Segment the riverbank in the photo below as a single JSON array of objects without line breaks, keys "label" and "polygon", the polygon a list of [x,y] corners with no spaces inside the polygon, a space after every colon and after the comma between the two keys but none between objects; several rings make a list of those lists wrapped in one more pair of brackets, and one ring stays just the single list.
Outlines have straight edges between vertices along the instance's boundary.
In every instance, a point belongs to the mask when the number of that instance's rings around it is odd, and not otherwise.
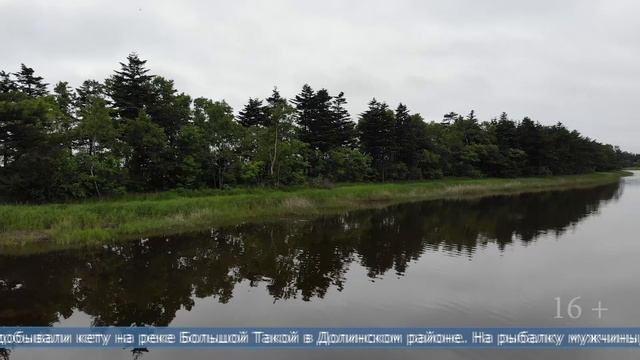
[{"label": "riverbank", "polygon": [[498,179],[445,179],[407,183],[370,183],[338,185],[330,189],[308,188],[283,190],[267,189],[232,190],[228,192],[198,193],[165,193],[134,196],[129,198],[68,204],[26,205],[0,205],[0,248],[32,247],[42,248],[73,246],[110,242],[116,240],[165,235],[245,222],[275,220],[285,218],[303,218],[331,212],[380,206],[396,203],[440,198],[467,197],[587,187],[614,182],[631,173],[623,171],[578,175],[532,178]]}]

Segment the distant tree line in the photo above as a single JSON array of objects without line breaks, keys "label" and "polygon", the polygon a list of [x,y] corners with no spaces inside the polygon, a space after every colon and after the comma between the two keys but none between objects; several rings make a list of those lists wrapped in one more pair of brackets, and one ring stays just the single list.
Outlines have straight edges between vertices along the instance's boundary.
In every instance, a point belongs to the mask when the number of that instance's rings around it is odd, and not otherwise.
[{"label": "distant tree line", "polygon": [[137,54],[131,54],[106,81],[86,80],[75,90],[66,82],[58,82],[49,93],[47,83],[24,63],[16,74],[0,71],[0,198],[16,201],[60,201],[134,192],[158,191],[181,188],[226,187],[239,185],[273,186],[335,182],[415,180],[454,176],[477,177],[488,176],[503,177],[572,174],[614,169],[639,164],[640,156],[622,151],[617,147],[600,143],[562,125],[544,126],[528,118],[515,122],[504,113],[491,121],[480,122],[473,111],[465,116],[451,112],[437,122],[428,122],[401,103],[393,110],[385,103],[373,99],[355,124],[345,106],[347,102],[343,93],[331,94],[325,89],[315,90],[307,84],[293,99],[286,99],[275,89],[267,99],[250,98],[237,117],[226,102],[192,97],[177,91],[172,80],[151,74]]}]

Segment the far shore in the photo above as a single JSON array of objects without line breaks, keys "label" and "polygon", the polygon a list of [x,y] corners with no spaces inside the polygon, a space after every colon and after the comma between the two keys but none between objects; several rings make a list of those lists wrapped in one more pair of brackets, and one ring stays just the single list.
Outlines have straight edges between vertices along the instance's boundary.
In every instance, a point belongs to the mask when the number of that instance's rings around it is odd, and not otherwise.
[{"label": "far shore", "polygon": [[328,188],[254,189],[234,189],[227,191],[173,192],[139,195],[128,198],[65,204],[27,205],[0,205],[0,251],[17,253],[46,251],[88,245],[97,245],[123,240],[157,236],[169,236],[183,232],[203,230],[211,227],[253,222],[308,218],[324,214],[350,210],[378,207],[398,203],[433,199],[471,197],[590,187],[619,181],[621,177],[631,175],[628,171],[615,171],[578,175],[520,178],[493,178],[471,179],[448,178],[421,182],[341,184]]}]

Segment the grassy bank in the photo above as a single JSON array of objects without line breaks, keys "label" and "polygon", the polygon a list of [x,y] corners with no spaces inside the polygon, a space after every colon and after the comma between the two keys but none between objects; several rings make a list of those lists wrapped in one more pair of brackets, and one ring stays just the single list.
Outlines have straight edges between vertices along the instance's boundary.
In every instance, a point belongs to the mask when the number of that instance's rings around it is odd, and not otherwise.
[{"label": "grassy bank", "polygon": [[613,182],[630,173],[622,171],[581,175],[536,178],[496,179],[445,179],[412,183],[356,184],[339,185],[330,189],[304,188],[283,190],[263,189],[239,189],[226,192],[208,191],[203,192],[146,194],[110,200],[71,204],[27,205],[0,205],[0,246],[4,248],[25,246],[41,248],[70,246],[157,235],[166,235],[206,228],[210,226],[234,224],[243,222],[308,217],[329,212],[386,205],[394,203],[427,199],[526,192],[593,186]]}]

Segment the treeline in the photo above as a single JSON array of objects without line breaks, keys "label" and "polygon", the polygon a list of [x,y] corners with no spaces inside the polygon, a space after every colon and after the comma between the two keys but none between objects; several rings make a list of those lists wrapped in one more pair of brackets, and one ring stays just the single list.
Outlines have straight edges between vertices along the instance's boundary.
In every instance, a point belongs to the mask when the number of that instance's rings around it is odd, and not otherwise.
[{"label": "treeline", "polygon": [[347,102],[343,93],[331,94],[325,89],[315,90],[306,84],[292,100],[282,97],[276,88],[267,99],[251,98],[236,117],[228,103],[202,98],[193,98],[177,91],[172,80],[150,74],[145,62],[135,54],[130,54],[120,68],[104,81],[86,80],[75,90],[66,82],[58,82],[49,93],[47,83],[24,63],[17,73],[0,72],[0,198],[17,201],[59,201],[134,192],[157,191],[180,188],[225,187],[237,185],[281,185],[351,181],[376,181],[429,179],[445,176],[490,176],[505,177],[580,173],[621,168],[639,163],[640,156],[600,143],[562,125],[544,126],[529,119],[514,121],[505,114],[488,122],[480,122],[472,111],[466,116],[450,113],[438,122],[428,122],[401,103],[394,111],[385,103],[373,99],[355,124],[345,107]]}]

